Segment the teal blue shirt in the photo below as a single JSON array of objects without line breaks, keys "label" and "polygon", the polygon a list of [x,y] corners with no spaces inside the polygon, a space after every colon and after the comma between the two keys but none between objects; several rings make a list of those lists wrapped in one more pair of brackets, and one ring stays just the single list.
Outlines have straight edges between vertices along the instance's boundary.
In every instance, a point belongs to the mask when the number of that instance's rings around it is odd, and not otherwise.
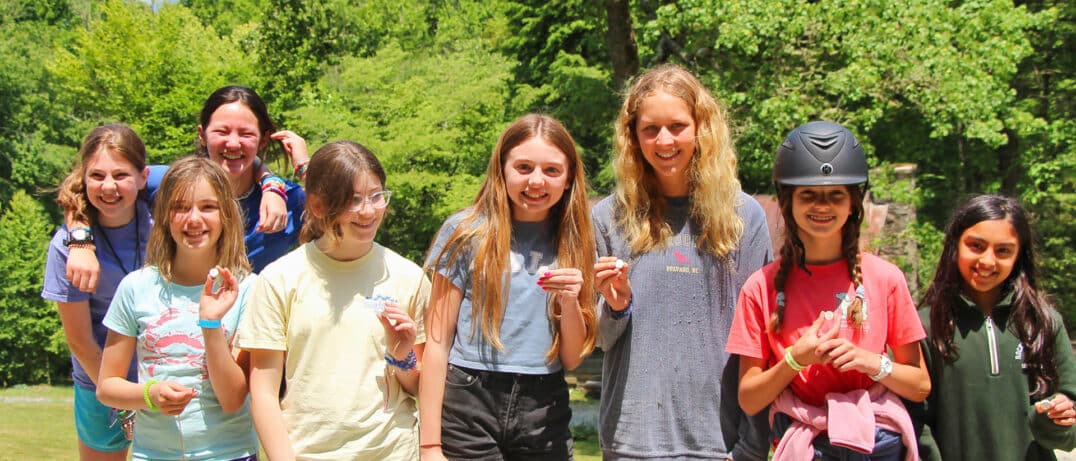
[{"label": "teal blue shirt", "polygon": [[[210,383],[201,328],[197,326],[201,286],[183,286],[165,281],[155,267],[147,267],[130,274],[121,281],[103,322],[105,326],[119,334],[137,338],[138,382],[144,383],[150,380],[171,381],[194,388],[197,394],[178,417],[171,417],[155,411],[142,410],[138,412],[132,454],[134,460],[184,460],[234,459],[257,454],[258,448],[248,403],[235,413],[227,413],[223,411]],[[226,338],[232,341],[255,276],[248,276],[241,282],[239,296],[235,304],[222,320]]]}]

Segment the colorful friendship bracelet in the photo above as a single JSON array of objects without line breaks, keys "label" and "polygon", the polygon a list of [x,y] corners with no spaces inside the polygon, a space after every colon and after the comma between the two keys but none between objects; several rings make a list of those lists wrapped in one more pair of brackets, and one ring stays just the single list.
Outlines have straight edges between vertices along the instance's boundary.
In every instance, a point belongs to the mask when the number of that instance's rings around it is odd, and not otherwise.
[{"label": "colorful friendship bracelet", "polygon": [[414,370],[417,366],[417,357],[412,349],[407,356],[402,360],[395,360],[390,354],[386,353],[385,358],[386,362],[390,365],[404,371]]},{"label": "colorful friendship bracelet", "polygon": [[270,175],[263,176],[259,183],[264,194],[266,192],[270,192],[278,194],[282,199],[287,200],[286,191],[286,184],[284,180],[278,176],[270,174]]},{"label": "colorful friendship bracelet", "polygon": [[305,177],[308,165],[309,165],[309,160],[296,165],[294,171],[294,177],[300,179],[298,180],[303,180]]},{"label": "colorful friendship bracelet", "polygon": [[147,409],[151,411],[158,411],[159,409],[152,401],[150,394],[150,390],[151,386],[159,382],[156,380],[150,380],[145,383],[143,389],[143,393],[144,401],[147,405]]}]

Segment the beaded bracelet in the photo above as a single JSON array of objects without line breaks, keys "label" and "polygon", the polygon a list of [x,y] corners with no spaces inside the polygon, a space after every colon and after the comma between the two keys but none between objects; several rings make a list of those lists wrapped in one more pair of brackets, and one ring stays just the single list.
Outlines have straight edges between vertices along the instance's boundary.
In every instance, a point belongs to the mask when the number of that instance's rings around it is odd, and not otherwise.
[{"label": "beaded bracelet", "polygon": [[799,363],[792,355],[790,349],[786,349],[784,356],[784,360],[789,367],[794,371],[799,372],[806,368],[806,366]]},{"label": "beaded bracelet", "polygon": [[268,175],[261,178],[260,185],[264,195],[265,192],[270,192],[278,194],[282,199],[287,200],[286,193],[286,184],[283,179],[275,175]]},{"label": "beaded bracelet", "polygon": [[404,371],[414,370],[417,366],[417,357],[412,349],[407,356],[402,360],[395,360],[390,354],[386,353],[385,358],[386,362],[390,365]]},{"label": "beaded bracelet", "polygon": [[303,180],[305,177],[308,165],[309,165],[309,160],[296,165],[294,171],[294,177],[300,179],[298,180]]},{"label": "beaded bracelet", "polygon": [[150,380],[145,383],[143,390],[144,401],[147,405],[147,409],[151,411],[158,411],[159,409],[152,401],[150,394],[150,390],[151,386],[159,382],[156,380]]}]

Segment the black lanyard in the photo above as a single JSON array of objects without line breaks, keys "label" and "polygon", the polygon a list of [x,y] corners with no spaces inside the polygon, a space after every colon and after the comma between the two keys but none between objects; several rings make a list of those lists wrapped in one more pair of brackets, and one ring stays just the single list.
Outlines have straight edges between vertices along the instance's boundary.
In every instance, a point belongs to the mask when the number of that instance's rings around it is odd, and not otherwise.
[{"label": "black lanyard", "polygon": [[135,232],[136,242],[134,259],[132,269],[128,270],[118,255],[111,242],[106,231],[103,227],[97,226],[100,230],[101,235],[108,247],[109,252],[118,264],[125,275],[136,269],[141,265],[142,259],[140,232],[140,218],[136,204],[134,220],[135,220]]}]

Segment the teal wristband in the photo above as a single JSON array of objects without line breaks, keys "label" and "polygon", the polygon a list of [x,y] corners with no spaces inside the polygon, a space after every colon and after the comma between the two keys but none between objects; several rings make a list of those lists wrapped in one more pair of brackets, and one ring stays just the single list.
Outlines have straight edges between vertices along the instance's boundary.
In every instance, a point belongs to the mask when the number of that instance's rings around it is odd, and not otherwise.
[{"label": "teal wristband", "polygon": [[198,319],[198,327],[205,329],[219,329],[222,325],[221,320]]}]

